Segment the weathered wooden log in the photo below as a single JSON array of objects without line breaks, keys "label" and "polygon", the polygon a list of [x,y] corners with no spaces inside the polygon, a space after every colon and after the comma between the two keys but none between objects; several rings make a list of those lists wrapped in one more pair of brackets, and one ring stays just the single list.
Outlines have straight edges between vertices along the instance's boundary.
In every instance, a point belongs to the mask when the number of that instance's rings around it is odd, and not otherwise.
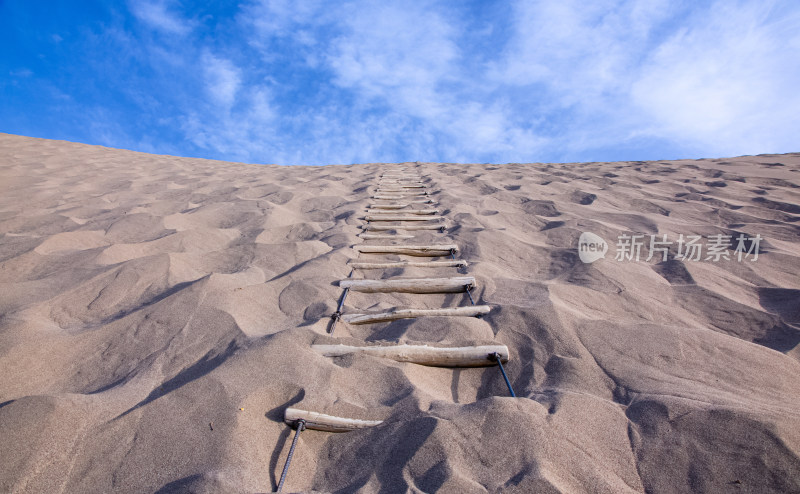
[{"label": "weathered wooden log", "polygon": [[408,245],[404,246],[383,246],[361,245],[354,246],[355,250],[362,253],[372,253],[395,254],[433,257],[446,256],[451,254],[451,252],[458,252],[458,246],[454,244],[447,244],[443,245],[415,246]]},{"label": "weathered wooden log", "polygon": [[401,261],[377,263],[363,262],[354,262],[348,263],[348,266],[354,269],[386,269],[393,268],[416,267],[432,268],[455,267],[465,267],[469,264],[464,260],[445,260],[441,261]]},{"label": "weathered wooden log", "polygon": [[375,193],[386,194],[412,195],[425,195],[430,191],[426,191],[420,190],[395,187],[379,187],[375,189]]},{"label": "weathered wooden log", "polygon": [[368,209],[366,212],[369,214],[378,216],[383,215],[390,214],[396,214],[400,213],[404,214],[423,215],[432,215],[437,214],[441,211],[437,209],[412,209],[395,212],[393,211],[389,212],[383,211],[373,211]]},{"label": "weathered wooden log", "polygon": [[465,260],[441,260],[439,261],[400,261],[378,262],[361,262],[357,261],[348,263],[348,266],[354,269],[379,269],[400,268],[411,267],[434,268],[459,267],[467,267],[469,263]]},{"label": "weathered wooden log", "polygon": [[380,190],[386,192],[399,193],[408,194],[429,192],[423,189],[428,189],[427,185],[422,185],[419,187],[406,187],[401,185],[387,184],[379,185],[381,184],[375,186],[375,190]]},{"label": "weathered wooden log", "polygon": [[403,230],[407,231],[424,230],[439,230],[443,231],[447,228],[445,223],[438,223],[434,224],[425,224],[399,225],[387,225],[365,224],[360,227],[365,230],[378,231]]},{"label": "weathered wooden log", "polygon": [[494,354],[498,354],[501,362],[506,363],[509,357],[508,348],[504,345],[485,345],[465,347],[433,347],[426,345],[413,345],[403,344],[379,346],[320,345],[322,344],[314,344],[311,349],[327,357],[338,357],[358,353],[398,361],[438,367],[483,367],[496,365]]},{"label": "weathered wooden log", "polygon": [[294,425],[297,421],[301,419],[305,420],[305,428],[330,432],[346,432],[375,426],[380,424],[384,421],[376,420],[365,420],[340,417],[329,415],[293,408],[287,408],[284,413],[284,422],[290,425]]},{"label": "weathered wooden log", "polygon": [[400,239],[411,239],[416,237],[414,235],[404,234],[377,234],[363,233],[357,236],[366,240],[375,239],[393,239],[391,240]]},{"label": "weathered wooden log", "polygon": [[396,210],[411,206],[407,203],[396,203],[386,204],[372,203],[368,205],[368,208],[377,209],[381,209]]},{"label": "weathered wooden log", "polygon": [[393,210],[402,209],[406,207],[411,207],[416,204],[431,204],[433,201],[430,199],[425,199],[421,200],[417,200],[398,202],[376,203],[370,203],[367,208],[380,209],[388,209]]},{"label": "weathered wooden log", "polygon": [[467,291],[465,289],[475,287],[475,277],[453,277],[451,278],[417,278],[377,280],[361,279],[357,280],[351,279],[341,280],[338,285],[342,288],[348,288],[352,291],[368,293],[389,293],[393,292],[412,293],[453,293]]},{"label": "weathered wooden log", "polygon": [[444,218],[441,216],[427,215],[411,214],[407,215],[403,214],[396,214],[392,215],[388,214],[381,215],[371,214],[367,214],[364,219],[369,222],[378,221],[437,221]]},{"label": "weathered wooden log", "polygon": [[377,193],[371,197],[372,199],[379,200],[409,200],[407,201],[416,200],[430,200],[426,197],[426,194],[419,195],[409,194],[410,195],[403,194],[399,195],[389,194],[383,194]]},{"label": "weathered wooden log", "polygon": [[350,324],[369,324],[404,319],[423,317],[473,317],[489,313],[492,310],[490,306],[481,305],[479,306],[471,306],[451,308],[431,309],[401,309],[379,313],[360,313],[346,314],[342,315],[342,320]]}]

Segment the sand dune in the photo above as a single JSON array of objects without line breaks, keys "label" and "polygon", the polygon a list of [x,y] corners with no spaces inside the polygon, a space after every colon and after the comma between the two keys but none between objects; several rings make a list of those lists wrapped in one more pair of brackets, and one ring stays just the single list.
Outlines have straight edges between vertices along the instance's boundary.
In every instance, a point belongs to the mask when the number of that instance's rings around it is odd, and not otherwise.
[{"label": "sand dune", "polygon": [[[423,163],[306,167],[262,166],[155,155],[0,134],[0,492],[268,492],[275,489],[293,434],[282,418],[287,406],[384,423],[351,433],[302,432],[287,481],[286,491],[356,492],[799,492],[800,483],[800,154],[654,162],[486,165]],[[362,245],[457,245],[467,267],[403,266],[353,272],[355,279],[476,277],[475,302],[493,306],[483,318],[430,317],[361,325],[339,322],[333,336],[327,333],[350,262],[420,260],[402,255],[357,253],[351,246]],[[381,172],[402,168],[422,178],[434,204],[406,202],[411,210],[438,209],[449,229],[407,231],[414,238],[359,238]],[[311,344],[389,344],[395,342],[440,345],[504,344],[510,349],[507,371],[518,397],[511,399],[497,368],[435,368],[359,354],[328,359],[311,349]],[[650,234],[676,239],[681,235],[762,237],[758,260],[737,260],[733,242],[723,247],[729,261],[675,259],[677,245],[647,261]],[[406,308],[434,309],[470,305],[466,293],[352,293],[348,295],[344,313],[369,313]],[[578,240],[583,232],[595,233],[611,246],[605,258],[589,264],[579,259]],[[646,235],[641,261],[615,261],[619,235]]]}]

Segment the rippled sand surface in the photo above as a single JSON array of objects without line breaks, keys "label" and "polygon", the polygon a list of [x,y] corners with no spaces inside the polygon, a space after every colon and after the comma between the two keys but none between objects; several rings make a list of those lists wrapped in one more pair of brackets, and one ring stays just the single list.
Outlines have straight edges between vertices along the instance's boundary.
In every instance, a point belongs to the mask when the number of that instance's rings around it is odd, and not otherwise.
[{"label": "rippled sand surface", "polygon": [[[494,308],[484,318],[420,318],[368,325],[339,324],[333,337],[327,331],[352,260],[401,259],[356,253],[351,246],[393,243],[357,237],[383,164],[313,167],[264,166],[163,156],[0,134],[0,492],[269,492],[275,488],[293,433],[281,420],[287,406],[352,418],[385,420],[381,426],[345,434],[303,431],[287,481],[286,491],[385,492],[800,492],[800,154],[683,161],[499,165],[415,163],[399,164],[424,178],[448,226],[446,232],[416,231],[413,244],[456,243],[468,268],[400,268],[354,272],[354,278],[475,276],[475,301]],[[311,343],[506,344],[512,354],[506,368],[519,398],[511,398],[496,368],[458,369],[426,367],[361,355],[332,359],[313,352]],[[730,260],[677,260],[673,249],[667,261],[644,245],[640,261],[615,259],[619,235],[655,235],[676,241],[680,235],[761,237],[759,257],[737,260],[733,244],[725,250]],[[470,305],[465,294],[353,293],[348,296],[344,313]],[[593,232],[611,245],[605,258],[586,265],[578,257],[578,240],[582,232]]]}]

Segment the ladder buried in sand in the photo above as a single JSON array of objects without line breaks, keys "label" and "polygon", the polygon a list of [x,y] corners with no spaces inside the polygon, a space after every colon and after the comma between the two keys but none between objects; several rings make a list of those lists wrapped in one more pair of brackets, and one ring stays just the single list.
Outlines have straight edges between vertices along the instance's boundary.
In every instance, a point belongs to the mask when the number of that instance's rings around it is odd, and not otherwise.
[{"label": "ladder buried in sand", "polygon": [[[446,278],[394,278],[379,280],[351,279],[355,269],[386,269],[410,267],[462,267],[467,265],[466,261],[454,259],[459,246],[447,244],[443,245],[398,245],[382,246],[360,245],[353,248],[360,253],[405,255],[423,257],[438,257],[451,256],[453,260],[416,261],[350,262],[351,275],[338,283],[344,290],[336,312],[333,316],[332,333],[339,318],[350,324],[366,324],[421,317],[480,316],[491,311],[491,306],[476,305],[470,290],[475,287],[475,278],[466,276]],[[375,200],[392,202],[370,204],[367,210],[365,230],[392,232],[383,234],[363,233],[359,235],[362,239],[409,239],[415,236],[401,233],[405,230],[446,230],[438,209],[410,209],[416,204],[433,204],[428,183],[412,172],[415,168],[397,168],[384,172],[371,197]],[[356,354],[361,354],[421,365],[443,367],[483,367],[497,365],[512,397],[516,396],[502,364],[509,360],[509,349],[504,345],[484,345],[448,347],[402,344],[359,346],[339,344],[314,344],[311,349],[327,357],[339,357]],[[377,313],[342,314],[344,304],[349,290],[370,293],[450,293],[466,291],[473,305],[469,307],[430,309],[398,309]],[[380,425],[382,421],[345,418],[292,408],[286,408],[283,420],[296,430],[278,486],[278,492],[282,490],[300,433],[306,428],[332,432],[346,432]],[[376,225],[371,222],[412,222],[410,226]]]},{"label": "ladder buried in sand", "polygon": [[381,424],[383,421],[375,420],[369,420],[353,419],[329,415],[293,408],[287,408],[284,413],[284,422],[296,430],[281,476],[276,492],[281,492],[283,488],[298,439],[300,434],[303,430],[308,429],[330,432],[346,432],[375,426]]}]

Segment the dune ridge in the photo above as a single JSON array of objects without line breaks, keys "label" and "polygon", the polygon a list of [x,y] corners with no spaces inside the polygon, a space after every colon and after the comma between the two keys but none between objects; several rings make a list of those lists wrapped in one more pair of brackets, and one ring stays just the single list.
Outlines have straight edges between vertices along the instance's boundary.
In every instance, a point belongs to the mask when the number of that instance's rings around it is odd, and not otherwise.
[{"label": "dune ridge", "polygon": [[[292,435],[282,416],[288,406],[384,423],[347,434],[302,433],[287,490],[334,492],[800,492],[800,154],[675,161],[544,164],[407,164],[436,185],[435,204],[414,203],[411,209],[439,209],[447,230],[409,230],[408,245],[455,244],[469,268],[402,266],[358,272],[365,279],[475,276],[475,303],[493,306],[481,319],[434,317],[359,325],[340,322],[333,337],[326,332],[352,263],[369,260],[356,251],[376,177],[388,167],[379,163],[317,167],[254,165],[155,155],[86,145],[0,134],[0,455],[0,492],[267,492],[275,489]],[[508,398],[504,382],[492,370],[432,368],[360,354],[332,359],[313,351],[312,344],[503,344],[510,350],[507,369],[518,398]],[[736,259],[732,244],[726,248],[730,261],[676,260],[674,244],[668,260],[615,261],[617,238],[636,235],[762,236],[758,261]],[[352,293],[347,298],[345,313],[373,313],[405,308],[435,309],[465,305],[465,293]],[[592,232],[611,244],[606,257],[588,265],[579,260],[578,240],[582,232]],[[381,262],[419,259],[390,253]],[[367,245],[390,245],[394,240],[377,238]]]}]

